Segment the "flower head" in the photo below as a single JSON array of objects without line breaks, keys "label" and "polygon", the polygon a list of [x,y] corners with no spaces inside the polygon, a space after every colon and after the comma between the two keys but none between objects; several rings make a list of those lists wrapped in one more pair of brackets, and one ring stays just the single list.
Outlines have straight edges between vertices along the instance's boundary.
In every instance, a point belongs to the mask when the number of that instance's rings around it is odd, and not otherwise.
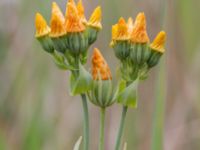
[{"label": "flower head", "polygon": [[154,40],[151,44],[150,46],[151,48],[152,49],[161,53],[164,53],[165,49],[164,50],[164,45],[166,41],[166,33],[163,31],[161,31],[161,33],[160,31]]},{"label": "flower head", "polygon": [[82,1],[83,0],[79,0],[79,3],[78,1],[77,6],[78,14],[82,22],[85,23],[87,22],[84,12],[84,7]]},{"label": "flower head", "polygon": [[79,15],[78,12],[76,5],[72,2],[70,2],[72,1],[68,2],[66,12],[66,18],[65,27],[66,31],[71,33],[76,32],[81,32],[85,30],[85,27],[82,21],[81,20]]},{"label": "flower head", "polygon": [[35,22],[36,32],[35,36],[38,37],[36,38],[44,36],[49,34],[51,29],[50,28],[47,24],[46,21],[40,13],[36,13]]},{"label": "flower head", "polygon": [[88,22],[88,25],[98,29],[102,29],[101,21],[102,17],[101,7],[99,5],[93,12]]},{"label": "flower head", "polygon": [[112,77],[111,72],[107,63],[100,52],[97,48],[95,48],[93,53],[92,60],[92,75],[94,80],[107,80],[112,79]]},{"label": "flower head", "polygon": [[56,3],[57,2],[53,2],[52,5],[52,9],[51,24],[51,31],[50,36],[52,37],[56,37],[64,35],[66,32],[64,27],[65,19],[59,7]]},{"label": "flower head", "polygon": [[146,27],[146,21],[145,14],[143,13],[139,13],[136,18],[136,19],[133,30],[131,36],[131,41],[135,43],[147,43],[149,42],[149,38],[147,34]]}]

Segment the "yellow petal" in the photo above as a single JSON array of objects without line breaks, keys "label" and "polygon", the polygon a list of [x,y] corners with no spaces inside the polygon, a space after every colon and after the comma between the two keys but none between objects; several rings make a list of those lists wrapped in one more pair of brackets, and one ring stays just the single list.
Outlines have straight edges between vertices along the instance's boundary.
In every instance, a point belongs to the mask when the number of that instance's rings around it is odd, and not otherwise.
[{"label": "yellow petal", "polygon": [[78,9],[77,11],[76,5],[75,7],[72,3],[68,3],[67,5],[66,18],[65,26],[66,32],[80,32],[85,30],[85,27],[78,14]]},{"label": "yellow petal", "polygon": [[139,13],[136,18],[136,20],[134,26],[133,31],[131,35],[131,41],[135,43],[147,43],[149,42],[149,38],[147,34],[146,27],[146,21],[145,14],[143,13]]},{"label": "yellow petal", "polygon": [[159,32],[158,34],[154,40],[151,44],[150,47],[154,50],[159,52],[164,53],[165,50],[164,47],[166,40],[166,33],[163,31]]},{"label": "yellow petal", "polygon": [[130,35],[134,27],[134,22],[132,18],[130,17],[129,16],[127,23],[128,28],[128,32]]},{"label": "yellow petal", "polygon": [[118,31],[118,24],[116,24],[112,26],[112,40],[116,40],[117,39]]},{"label": "yellow petal", "polygon": [[112,77],[110,69],[107,63],[100,52],[97,48],[95,48],[92,56],[92,75],[94,80],[98,80],[102,79],[103,80],[107,80],[112,79]]},{"label": "yellow petal", "polygon": [[36,13],[35,20],[36,33],[35,36],[37,37],[41,37],[46,35],[49,34],[50,30],[49,26],[47,25],[46,21],[40,13]]},{"label": "yellow petal", "polygon": [[83,0],[79,0],[78,4],[77,5],[78,14],[81,19],[83,23],[87,23],[87,22],[84,12],[84,7],[82,1]]},{"label": "yellow petal", "polygon": [[73,8],[74,6],[77,10],[76,6],[76,2],[75,4],[74,0],[68,0],[67,4],[66,5],[66,9],[65,16],[66,18],[64,19],[67,19],[70,12],[68,9],[68,4],[73,5]]},{"label": "yellow petal", "polygon": [[56,37],[64,35],[66,33],[64,25],[65,21],[65,19],[58,5],[54,2],[52,4],[52,9],[51,24],[51,31],[50,36],[52,37]]},{"label": "yellow petal", "polygon": [[128,27],[125,20],[123,20],[125,19],[121,17],[118,22],[118,24],[117,35],[116,40],[128,40],[129,38]]},{"label": "yellow petal", "polygon": [[88,25],[94,27],[98,29],[102,29],[101,21],[102,17],[101,7],[99,5],[93,12],[89,20]]}]

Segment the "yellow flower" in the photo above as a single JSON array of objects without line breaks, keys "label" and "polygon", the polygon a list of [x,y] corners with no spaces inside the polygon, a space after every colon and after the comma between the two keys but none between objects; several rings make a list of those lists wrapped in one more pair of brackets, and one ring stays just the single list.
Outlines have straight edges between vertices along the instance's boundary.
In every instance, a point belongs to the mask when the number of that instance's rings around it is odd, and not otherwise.
[{"label": "yellow flower", "polygon": [[150,46],[152,49],[153,50],[157,51],[161,53],[164,53],[165,49],[164,47],[166,40],[166,33],[163,31],[159,32],[158,34]]},{"label": "yellow flower", "polygon": [[149,42],[149,38],[147,34],[146,27],[146,21],[145,14],[143,13],[139,13],[136,18],[136,19],[133,30],[131,36],[131,42],[136,43],[147,43]]},{"label": "yellow flower", "polygon": [[112,79],[112,77],[110,69],[107,63],[100,52],[97,48],[95,48],[93,53],[92,60],[92,75],[94,80],[107,80]]},{"label": "yellow flower", "polygon": [[66,12],[66,17],[65,26],[66,32],[72,33],[77,32],[81,32],[85,30],[85,27],[82,21],[81,20],[79,14],[78,16],[78,11],[75,4],[71,2],[68,2]]},{"label": "yellow flower", "polygon": [[50,36],[52,37],[56,37],[64,35],[66,32],[64,27],[65,19],[58,5],[54,2],[52,4],[52,9],[51,24],[51,31]]},{"label": "yellow flower", "polygon": [[86,24],[87,22],[84,12],[84,7],[82,3],[82,0],[79,0],[78,4],[77,5],[78,14],[82,22]]},{"label": "yellow flower", "polygon": [[40,37],[47,35],[50,33],[50,27],[47,25],[46,21],[40,13],[36,13],[35,22],[36,32],[35,37],[39,38]]},{"label": "yellow flower", "polygon": [[93,12],[88,22],[88,25],[98,29],[102,29],[101,21],[102,17],[101,7],[99,5]]}]

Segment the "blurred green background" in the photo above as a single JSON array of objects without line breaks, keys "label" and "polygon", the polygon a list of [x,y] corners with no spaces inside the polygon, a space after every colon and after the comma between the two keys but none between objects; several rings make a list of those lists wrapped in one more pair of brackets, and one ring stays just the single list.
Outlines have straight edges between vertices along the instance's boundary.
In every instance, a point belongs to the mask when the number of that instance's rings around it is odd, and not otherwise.
[{"label": "blurred green background", "polygon": [[[127,19],[130,15],[134,18],[140,10],[145,12],[147,19],[147,28],[151,41],[160,30],[165,30],[167,34],[166,52],[160,64],[151,71],[148,80],[141,83],[139,90],[139,100],[138,109],[134,110],[129,110],[124,133],[123,142],[128,142],[128,150],[150,150],[152,146],[153,137],[156,137],[159,144],[163,136],[163,150],[200,150],[200,53],[200,16],[199,12],[200,8],[200,0],[83,0],[87,17],[88,19],[93,10],[97,5],[101,5],[103,12],[103,29],[100,33],[97,42],[93,45],[101,50],[112,70],[114,75],[119,62],[115,57],[113,51],[109,46],[111,35],[111,25],[117,22],[118,18],[123,16]],[[82,133],[82,122],[83,116],[81,102],[79,97],[71,97],[69,94],[69,87],[68,72],[64,72],[56,68],[50,56],[42,50],[39,43],[34,37],[35,32],[34,21],[36,12],[41,12],[49,21],[51,13],[51,0],[1,0],[0,3],[0,150],[71,150],[75,142]],[[105,150],[113,150],[116,136],[121,112],[121,106],[116,104],[109,108],[106,117],[106,143]],[[98,137],[99,112],[98,108],[90,104],[89,107],[90,115],[91,137],[91,150],[97,150]],[[64,12],[66,0],[56,0]],[[89,58],[87,68],[90,69],[90,60]],[[91,57],[92,48],[89,50]]]}]

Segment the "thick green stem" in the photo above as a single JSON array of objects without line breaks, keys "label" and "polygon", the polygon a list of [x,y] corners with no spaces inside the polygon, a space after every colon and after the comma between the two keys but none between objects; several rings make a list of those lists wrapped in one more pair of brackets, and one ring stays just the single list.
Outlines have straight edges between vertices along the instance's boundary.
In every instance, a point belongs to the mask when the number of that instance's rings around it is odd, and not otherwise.
[{"label": "thick green stem", "polygon": [[122,114],[121,117],[120,126],[118,132],[116,143],[115,148],[115,150],[119,150],[120,148],[122,135],[123,133],[125,121],[126,115],[128,108],[127,106],[123,106]]},{"label": "thick green stem", "polygon": [[104,150],[104,132],[105,128],[104,130],[105,126],[105,108],[101,108],[100,117],[100,128],[99,143],[99,150]]},{"label": "thick green stem", "polygon": [[84,131],[83,136],[83,144],[84,150],[89,150],[89,118],[88,109],[86,96],[85,94],[81,94],[82,102],[83,106],[84,118],[84,129],[83,133]]}]

